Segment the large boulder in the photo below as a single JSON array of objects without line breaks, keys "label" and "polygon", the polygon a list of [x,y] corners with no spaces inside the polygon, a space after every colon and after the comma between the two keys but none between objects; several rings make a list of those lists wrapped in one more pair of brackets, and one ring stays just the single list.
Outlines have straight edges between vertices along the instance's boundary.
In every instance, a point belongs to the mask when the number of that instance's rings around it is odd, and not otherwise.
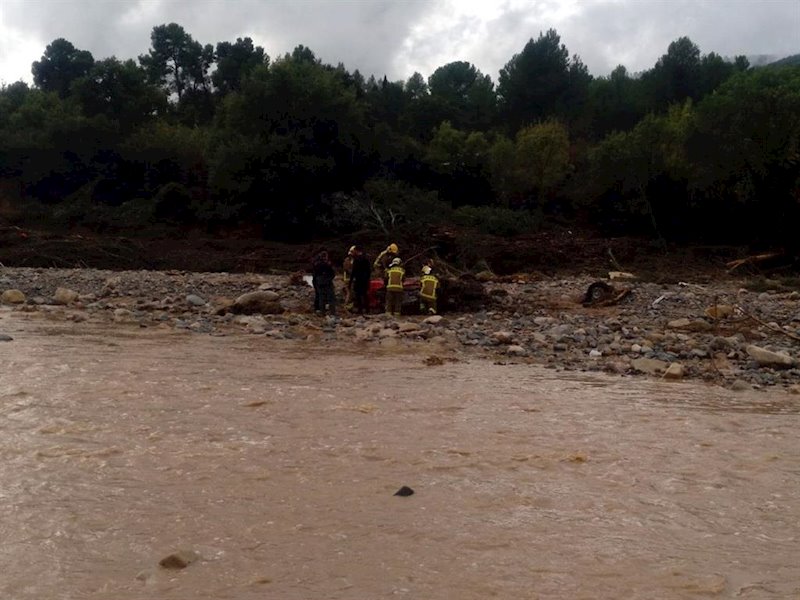
[{"label": "large boulder", "polygon": [[670,380],[679,380],[683,378],[685,372],[684,368],[682,364],[675,362],[677,363],[671,363],[664,373],[663,378]]},{"label": "large boulder", "polygon": [[631,367],[636,371],[652,375],[660,375],[664,373],[669,366],[669,363],[660,360],[648,358],[639,358],[631,360]]},{"label": "large boulder", "polygon": [[67,305],[72,303],[78,300],[79,296],[78,292],[64,287],[57,288],[53,297],[53,303],[60,305]]},{"label": "large boulder", "polygon": [[760,366],[779,368],[790,368],[795,365],[795,360],[787,354],[773,351],[753,345],[747,345],[746,350],[747,354]]},{"label": "large boulder", "polygon": [[280,314],[284,312],[284,309],[278,300],[279,296],[276,292],[270,291],[255,291],[243,294],[236,299],[229,309],[231,313],[248,315],[253,314]]},{"label": "large boulder", "polygon": [[204,298],[196,294],[188,294],[185,298],[186,303],[191,306],[198,307],[206,306],[207,302]]},{"label": "large boulder", "polygon": [[0,302],[7,304],[21,304],[25,302],[26,298],[25,294],[19,290],[15,289],[10,289],[3,292],[0,296]]}]

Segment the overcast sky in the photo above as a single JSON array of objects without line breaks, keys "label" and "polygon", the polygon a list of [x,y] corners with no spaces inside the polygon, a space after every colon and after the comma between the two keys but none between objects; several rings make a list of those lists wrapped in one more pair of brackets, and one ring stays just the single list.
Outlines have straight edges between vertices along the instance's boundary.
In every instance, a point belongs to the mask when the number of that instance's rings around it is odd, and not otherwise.
[{"label": "overcast sky", "polygon": [[651,67],[672,40],[686,34],[706,53],[786,56],[800,52],[800,0],[274,0],[0,0],[0,81],[31,80],[30,67],[50,41],[61,36],[100,59],[115,54],[119,59],[134,58],[147,51],[152,26],[177,21],[197,40],[204,44],[250,36],[272,56],[281,55],[300,43],[310,47],[324,62],[343,62],[348,69],[403,80],[417,70],[427,77],[439,66],[455,60],[468,60],[496,81],[499,69],[532,37],[549,28],[556,28],[571,54],[578,53],[594,75],[605,75],[619,63],[635,72]]}]

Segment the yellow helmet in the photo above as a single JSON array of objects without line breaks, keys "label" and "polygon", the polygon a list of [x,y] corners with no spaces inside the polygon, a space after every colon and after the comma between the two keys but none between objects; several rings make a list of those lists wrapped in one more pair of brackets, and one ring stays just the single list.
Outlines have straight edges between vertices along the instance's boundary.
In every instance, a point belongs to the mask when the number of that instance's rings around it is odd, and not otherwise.
[{"label": "yellow helmet", "polygon": [[398,247],[395,243],[393,243],[388,246],[387,251],[390,253],[397,254],[399,250]]}]

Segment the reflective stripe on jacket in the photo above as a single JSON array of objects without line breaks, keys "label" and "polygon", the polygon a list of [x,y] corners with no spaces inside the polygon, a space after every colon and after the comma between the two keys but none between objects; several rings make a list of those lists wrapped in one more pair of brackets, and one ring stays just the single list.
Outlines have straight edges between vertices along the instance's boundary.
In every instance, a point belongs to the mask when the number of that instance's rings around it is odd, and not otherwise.
[{"label": "reflective stripe on jacket", "polygon": [[387,278],[386,291],[403,291],[403,282],[405,271],[402,267],[398,266],[389,268],[386,272]]},{"label": "reflective stripe on jacket", "polygon": [[344,259],[343,265],[343,269],[342,273],[344,282],[346,283],[350,282],[353,265],[353,257],[349,256]]},{"label": "reflective stripe on jacket", "polygon": [[437,292],[439,281],[434,275],[423,275],[420,279],[420,297],[431,300],[435,300],[437,296]]}]

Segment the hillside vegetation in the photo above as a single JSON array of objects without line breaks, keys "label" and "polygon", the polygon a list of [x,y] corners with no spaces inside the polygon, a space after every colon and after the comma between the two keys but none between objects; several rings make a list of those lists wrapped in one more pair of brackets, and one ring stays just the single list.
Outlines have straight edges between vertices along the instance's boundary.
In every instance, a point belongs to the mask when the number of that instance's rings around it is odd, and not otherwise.
[{"label": "hillside vegetation", "polygon": [[621,65],[606,77],[592,77],[579,56],[571,55],[554,29],[540,34],[507,61],[496,81],[466,61],[445,64],[426,77],[416,72],[403,81],[389,81],[321,62],[307,46],[273,58],[248,38],[203,45],[175,23],[154,27],[149,52],[135,59],[96,58],[63,39],[53,40],[33,67],[34,86],[19,82],[0,88],[0,202],[3,218],[19,224],[42,223],[106,232],[192,228],[210,231],[245,229],[272,240],[305,241],[367,230],[394,235],[436,225],[453,225],[503,237],[535,232],[548,223],[588,226],[603,235],[644,235],[657,241],[776,245],[796,243],[800,211],[800,66],[751,69],[743,56],[729,62],[713,52],[704,55],[688,37],[675,40],[652,68],[634,77]]}]

